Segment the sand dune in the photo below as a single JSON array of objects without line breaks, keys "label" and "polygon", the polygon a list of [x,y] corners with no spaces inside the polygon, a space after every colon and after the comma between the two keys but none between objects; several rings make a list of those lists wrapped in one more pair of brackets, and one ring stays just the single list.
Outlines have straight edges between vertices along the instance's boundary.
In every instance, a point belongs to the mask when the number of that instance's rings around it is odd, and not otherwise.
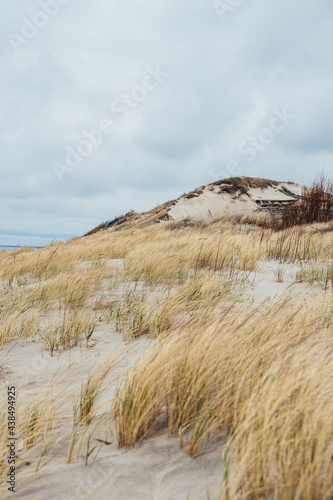
[{"label": "sand dune", "polygon": [[245,177],[234,177],[236,178],[225,179],[203,186],[181,196],[177,199],[169,201],[149,211],[141,213],[130,212],[111,221],[107,221],[91,231],[87,235],[93,234],[99,230],[104,230],[116,227],[120,229],[139,224],[144,224],[148,222],[164,222],[188,220],[208,222],[229,214],[248,213],[267,210],[280,210],[283,206],[293,203],[298,200],[302,193],[303,186],[290,182],[280,182],[266,179]]}]

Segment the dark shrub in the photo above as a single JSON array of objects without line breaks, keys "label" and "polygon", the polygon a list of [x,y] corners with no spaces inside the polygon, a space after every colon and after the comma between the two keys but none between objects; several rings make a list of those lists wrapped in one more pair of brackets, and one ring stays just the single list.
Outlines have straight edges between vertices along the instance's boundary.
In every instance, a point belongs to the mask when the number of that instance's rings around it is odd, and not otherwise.
[{"label": "dark shrub", "polygon": [[317,222],[327,222],[333,220],[333,179],[324,173],[320,173],[314,180],[310,188],[304,188],[301,199],[293,205],[289,206],[284,210],[280,225],[284,228],[296,225],[307,224]]}]

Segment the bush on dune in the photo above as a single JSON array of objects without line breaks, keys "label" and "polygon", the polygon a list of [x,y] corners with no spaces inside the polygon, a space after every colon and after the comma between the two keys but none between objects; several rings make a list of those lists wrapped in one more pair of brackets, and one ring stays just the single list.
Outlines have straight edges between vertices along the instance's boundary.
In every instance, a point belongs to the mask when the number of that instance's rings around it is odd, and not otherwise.
[{"label": "bush on dune", "polygon": [[280,224],[283,228],[291,227],[297,225],[327,222],[333,221],[333,178],[332,178],[322,173],[316,177],[310,188],[304,188],[303,191],[302,196],[299,202],[285,209]]}]

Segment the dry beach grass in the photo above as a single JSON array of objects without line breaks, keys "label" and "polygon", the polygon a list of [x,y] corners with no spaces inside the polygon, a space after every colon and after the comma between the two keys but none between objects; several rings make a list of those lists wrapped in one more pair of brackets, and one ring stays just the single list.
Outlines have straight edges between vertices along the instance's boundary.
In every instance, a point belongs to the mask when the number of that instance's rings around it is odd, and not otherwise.
[{"label": "dry beach grass", "polygon": [[[56,242],[40,250],[24,249],[0,252],[0,333],[2,378],[9,382],[13,376],[12,353],[37,345],[41,362],[59,363],[65,356],[76,384],[75,392],[58,367],[44,380],[37,376],[38,390],[20,390],[17,410],[18,458],[21,494],[29,499],[47,471],[52,474],[55,459],[65,468],[78,461],[88,472],[92,462],[100,460],[98,452],[112,448],[111,443],[129,448],[162,432],[178,438],[181,448],[197,461],[215,439],[219,439],[221,486],[210,493],[210,498],[237,499],[291,498],[312,499],[333,498],[333,380],[332,376],[333,318],[332,280],[333,234],[331,223],[301,225],[277,231],[263,227],[261,220],[252,215],[227,217],[205,224],[165,223],[129,228],[123,231],[105,231],[63,243]],[[293,288],[299,287],[300,296],[286,294],[259,304],[248,298],[244,292],[255,287],[252,277],[260,274],[265,261],[281,267],[294,264]],[[129,365],[123,365],[124,352],[109,354],[103,363],[92,357],[91,371],[83,368],[76,359],[92,356],[99,345],[103,350],[114,333],[128,350],[136,340],[149,339],[139,357]],[[0,470],[5,491],[6,457],[6,412],[4,406],[0,422]],[[270,287],[284,286],[285,271],[278,271],[269,278]],[[179,498],[187,498],[185,492],[179,488]],[[97,489],[86,498],[99,497]],[[98,336],[101,329],[106,332],[102,340]],[[24,380],[25,372],[21,367],[20,380]]]}]

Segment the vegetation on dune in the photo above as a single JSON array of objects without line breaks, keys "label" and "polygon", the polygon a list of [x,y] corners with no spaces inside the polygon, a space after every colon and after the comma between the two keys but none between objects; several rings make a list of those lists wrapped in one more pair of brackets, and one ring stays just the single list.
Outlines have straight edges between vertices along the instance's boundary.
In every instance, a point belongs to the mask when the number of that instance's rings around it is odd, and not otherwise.
[{"label": "vegetation on dune", "polygon": [[179,435],[180,444],[194,458],[210,438],[220,434],[224,438],[223,451],[223,470],[225,479],[222,498],[331,498],[333,472],[333,392],[332,371],[333,305],[332,296],[327,296],[325,301],[312,301],[308,305],[281,303],[265,310],[250,308],[244,311],[235,306],[218,311],[210,308],[205,315],[190,322],[185,329],[175,330],[138,365],[133,370],[119,388],[114,408],[118,441],[119,446],[132,446],[161,426],[166,426],[171,434]]},{"label": "vegetation on dune", "polygon": [[[209,439],[221,440],[222,499],[300,498],[332,498],[333,463],[332,380],[333,299],[332,294],[333,229],[331,220],[276,229],[263,225],[263,214],[225,217],[207,224],[167,223],[135,227],[122,231],[106,231],[34,251],[27,249],[0,252],[0,344],[2,348],[13,339],[24,342],[38,341],[46,356],[62,356],[63,351],[79,346],[83,352],[92,346],[98,325],[111,326],[128,341],[145,334],[154,340],[146,356],[129,371],[119,384],[116,395],[109,393],[108,380],[112,362],[83,377],[80,394],[53,395],[54,385],[38,397],[26,401],[20,408],[20,459],[33,462],[38,457],[35,471],[39,473],[52,456],[53,443],[60,443],[67,453],[64,460],[70,462],[81,456],[87,465],[96,452],[96,431],[106,428],[104,442],[110,443],[114,436],[119,446],[131,447],[160,428],[179,437],[181,447],[193,457],[204,451]],[[284,282],[286,264],[292,262],[298,266],[295,282],[305,281],[321,295],[257,306],[243,300],[242,291],[249,284],[251,275],[265,260],[275,260],[280,264],[274,275],[277,282]],[[6,454],[5,421],[0,417],[0,473],[4,474]],[[102,397],[113,403],[111,412],[99,416],[98,405]],[[68,404],[74,411],[60,413]]]},{"label": "vegetation on dune", "polygon": [[333,178],[323,172],[313,179],[311,187],[304,187],[300,199],[295,203],[285,207],[282,212],[282,217],[273,217],[264,219],[263,224],[264,227],[270,227],[276,230],[281,230],[307,224],[331,222],[333,219]]}]

